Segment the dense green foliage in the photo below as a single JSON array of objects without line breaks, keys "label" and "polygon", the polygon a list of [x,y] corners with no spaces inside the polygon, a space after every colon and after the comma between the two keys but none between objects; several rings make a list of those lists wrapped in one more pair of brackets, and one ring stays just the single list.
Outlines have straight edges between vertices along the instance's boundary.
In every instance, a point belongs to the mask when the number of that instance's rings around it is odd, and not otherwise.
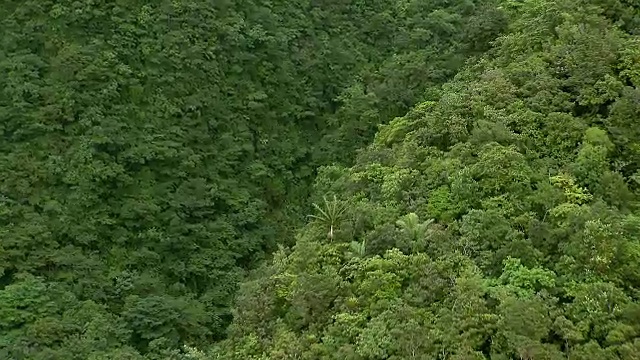
[{"label": "dense green foliage", "polygon": [[640,352],[640,6],[631,0],[407,0],[341,1],[176,0],[146,1],[94,0],[6,0],[0,7],[0,254],[0,359],[180,360],[189,359],[334,359],[338,360],[463,359],[635,360]]},{"label": "dense green foliage", "polygon": [[479,61],[469,65],[439,91],[430,91],[424,102],[382,128],[352,167],[330,166],[322,168],[315,183],[316,214],[299,233],[295,247],[280,249],[274,258],[241,287],[229,339],[203,358],[244,359],[572,359],[589,360],[638,359],[640,348],[640,139],[638,128],[640,112],[640,8],[635,2],[619,0],[529,0],[503,2],[510,28]]},{"label": "dense green foliage", "polygon": [[304,220],[305,209],[313,209],[307,197],[318,165],[353,162],[355,150],[373,139],[377,124],[386,123],[434,93],[463,66],[465,60],[480,55],[504,27],[507,19],[494,2],[466,0],[425,2],[416,0],[334,1],[176,0],[172,1],[100,0],[4,0],[0,7],[0,167],[3,175],[0,181],[0,359],[166,359],[175,357],[185,343],[203,347],[223,337],[231,316],[229,305],[246,270],[252,268],[280,243],[293,244],[295,226]]}]

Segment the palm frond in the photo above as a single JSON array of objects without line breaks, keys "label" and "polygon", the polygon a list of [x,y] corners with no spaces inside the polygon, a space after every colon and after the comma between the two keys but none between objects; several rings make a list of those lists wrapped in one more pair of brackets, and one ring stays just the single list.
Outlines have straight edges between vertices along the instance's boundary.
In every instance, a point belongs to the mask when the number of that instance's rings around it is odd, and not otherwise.
[{"label": "palm frond", "polygon": [[330,202],[324,195],[322,207],[316,203],[312,203],[312,205],[316,211],[316,214],[306,215],[310,218],[320,222],[325,226],[329,227],[329,231],[328,236],[332,240],[334,232],[334,227],[338,224],[347,207],[339,201],[335,195],[334,195],[332,200]]}]

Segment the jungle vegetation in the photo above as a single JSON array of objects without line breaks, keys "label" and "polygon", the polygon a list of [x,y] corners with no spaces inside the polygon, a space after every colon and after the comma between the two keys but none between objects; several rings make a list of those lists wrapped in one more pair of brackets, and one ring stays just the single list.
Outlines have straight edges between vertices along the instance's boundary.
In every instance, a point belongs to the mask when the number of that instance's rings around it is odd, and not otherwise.
[{"label": "jungle vegetation", "polygon": [[381,360],[420,359],[636,360],[640,353],[640,8],[634,0],[126,0],[4,0],[0,12],[0,359],[250,360],[291,359]]}]

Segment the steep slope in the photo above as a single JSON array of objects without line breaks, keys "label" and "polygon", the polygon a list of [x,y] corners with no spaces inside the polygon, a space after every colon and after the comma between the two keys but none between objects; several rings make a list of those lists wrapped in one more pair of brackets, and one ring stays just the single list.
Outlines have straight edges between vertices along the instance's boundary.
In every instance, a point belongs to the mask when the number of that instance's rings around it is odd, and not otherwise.
[{"label": "steep slope", "polygon": [[400,17],[396,22],[397,29],[389,35],[390,41],[381,50],[391,50],[380,64],[363,68],[351,85],[343,91],[337,99],[339,106],[335,113],[330,113],[326,121],[331,127],[319,143],[317,153],[324,162],[338,162],[351,165],[358,150],[369,144],[380,124],[385,124],[397,116],[401,116],[458,72],[467,60],[486,51],[490,43],[506,25],[507,20],[503,11],[497,7],[499,1],[405,1],[397,2],[397,13],[389,15]]},{"label": "steep slope", "polygon": [[271,264],[260,270],[240,291],[229,339],[214,351],[213,359],[636,359],[640,349],[640,213],[638,207],[640,164],[638,121],[640,114],[640,38],[635,27],[640,19],[640,7],[624,1],[574,0],[532,0],[504,2],[512,20],[509,31],[481,61],[468,67],[429,99],[381,129],[353,167],[324,167],[315,183],[317,212],[298,237],[292,250],[281,249]]},{"label": "steep slope", "polygon": [[[181,1],[28,0],[3,2],[0,11],[0,170],[0,359],[86,359],[167,358],[185,343],[203,346],[224,336],[230,318],[229,305],[244,272],[266,257],[278,242],[288,242],[308,203],[307,194],[317,165],[348,153],[351,148],[339,143],[318,151],[319,140],[351,119],[334,115],[344,106],[338,98],[361,76],[375,74],[392,55],[410,54],[428,45],[429,53],[418,52],[397,68],[404,69],[433,60],[436,68],[454,58],[443,72],[428,78],[433,83],[445,81],[467,57],[482,49],[504,23],[497,10],[473,0],[436,1],[426,7],[419,1],[294,1],[210,0]],[[368,128],[387,120],[385,114],[365,123]],[[414,83],[409,79],[396,79],[399,88]],[[376,74],[377,83],[384,83],[391,74]],[[418,100],[419,88],[403,106]],[[466,21],[478,26],[462,28]]]}]

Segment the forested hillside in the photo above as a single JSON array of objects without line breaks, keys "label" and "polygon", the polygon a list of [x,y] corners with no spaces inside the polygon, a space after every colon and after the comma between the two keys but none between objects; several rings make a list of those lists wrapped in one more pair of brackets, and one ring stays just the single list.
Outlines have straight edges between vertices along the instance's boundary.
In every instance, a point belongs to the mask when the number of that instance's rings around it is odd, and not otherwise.
[{"label": "forested hillside", "polygon": [[289,359],[383,360],[418,359],[637,360],[640,352],[640,7],[635,0],[145,0],[4,0],[0,9],[0,359],[250,360]]},{"label": "forested hillside", "polygon": [[[474,62],[506,27],[508,18],[498,2],[467,0],[382,0],[368,1],[304,0],[285,1],[223,0],[124,1],[116,0],[4,0],[0,5],[0,229],[0,359],[178,359],[185,344],[204,349],[227,336],[226,328],[232,319],[229,307],[246,272],[260,264],[279,245],[294,245],[297,228],[313,208],[309,194],[319,166],[334,164],[349,166],[355,162],[356,151],[373,140],[377,126],[404,114],[417,103],[437,94],[440,86],[454,76],[468,60]],[[334,244],[344,241],[344,229],[339,227]],[[342,203],[350,194],[338,194]]]},{"label": "forested hillside", "polygon": [[510,26],[489,51],[437,91],[428,91],[425,100],[381,129],[353,166],[326,166],[321,169],[315,183],[313,200],[316,206],[293,248],[281,248],[273,259],[244,284],[238,296],[229,338],[202,359],[395,359],[508,359],[637,360],[640,353],[640,138],[640,7],[636,2],[619,0],[527,0],[502,2]]}]

